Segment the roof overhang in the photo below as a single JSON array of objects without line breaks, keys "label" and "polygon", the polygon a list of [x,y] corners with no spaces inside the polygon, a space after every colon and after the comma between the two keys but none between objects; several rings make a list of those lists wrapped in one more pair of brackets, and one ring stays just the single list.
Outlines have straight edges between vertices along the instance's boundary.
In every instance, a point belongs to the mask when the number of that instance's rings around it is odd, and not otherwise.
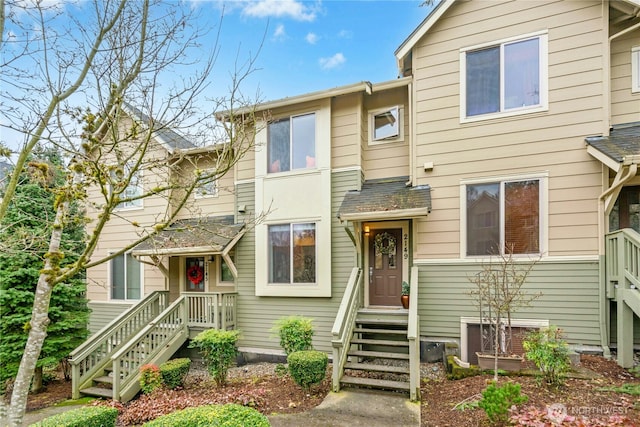
[{"label": "roof overhang", "polygon": [[640,164],[640,122],[634,122],[625,124],[615,125],[610,130],[609,135],[591,136],[585,138],[588,153],[612,170],[618,173],[626,167],[636,164]]},{"label": "roof overhang", "polygon": [[430,213],[431,205],[430,187],[426,185],[413,187],[406,185],[408,178],[407,176],[369,180],[364,182],[361,189],[346,192],[337,216],[342,221],[360,222],[365,221],[406,219],[426,216]]}]

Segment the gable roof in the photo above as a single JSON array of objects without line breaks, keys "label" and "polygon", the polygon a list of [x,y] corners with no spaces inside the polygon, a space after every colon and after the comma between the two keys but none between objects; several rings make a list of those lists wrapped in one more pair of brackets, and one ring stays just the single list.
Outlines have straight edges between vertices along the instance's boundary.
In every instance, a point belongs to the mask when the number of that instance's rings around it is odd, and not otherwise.
[{"label": "gable roof", "polygon": [[356,221],[372,219],[384,219],[407,218],[427,215],[431,209],[430,186],[426,185],[410,187],[406,186],[409,176],[386,178],[364,181],[361,190],[347,191],[338,212],[338,218],[343,221]]},{"label": "gable roof", "polygon": [[640,163],[640,122],[634,122],[625,124],[615,125],[612,127],[608,136],[592,136],[585,138],[588,152],[610,168],[617,171],[621,166],[634,163]]},{"label": "gable roof", "polygon": [[150,117],[137,108],[125,102],[123,105],[123,110],[133,119],[147,126],[151,126],[153,123],[158,129],[153,129],[154,136],[166,150],[172,153],[178,150],[187,150],[195,148],[196,145],[181,135],[164,125],[160,122],[152,120]]}]

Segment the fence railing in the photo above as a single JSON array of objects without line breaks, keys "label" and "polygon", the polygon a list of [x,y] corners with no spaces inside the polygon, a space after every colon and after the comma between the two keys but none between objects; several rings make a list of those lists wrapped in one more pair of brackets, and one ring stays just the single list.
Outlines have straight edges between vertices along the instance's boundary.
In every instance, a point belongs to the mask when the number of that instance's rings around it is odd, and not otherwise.
[{"label": "fence railing", "polygon": [[187,325],[190,327],[196,327],[220,329],[224,330],[236,328],[236,307],[237,293],[233,292],[209,293],[191,292],[181,294],[187,298]]},{"label": "fence railing", "polygon": [[640,234],[632,229],[623,229],[607,234],[606,239],[606,283],[607,297],[614,298],[616,288],[629,289],[634,289],[640,293]]},{"label": "fence railing", "polygon": [[169,291],[157,291],[150,294],[137,304],[131,307],[95,334],[90,337],[82,344],[70,353],[70,363],[72,367],[72,394],[74,399],[79,398],[80,389],[88,382],[90,382],[93,376],[111,362],[110,358],[114,353],[167,307]]}]

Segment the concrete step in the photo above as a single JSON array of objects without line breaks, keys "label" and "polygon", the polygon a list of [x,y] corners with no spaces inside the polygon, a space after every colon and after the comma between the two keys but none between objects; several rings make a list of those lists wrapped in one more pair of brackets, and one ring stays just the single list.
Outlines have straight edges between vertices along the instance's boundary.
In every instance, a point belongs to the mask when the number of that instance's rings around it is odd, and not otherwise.
[{"label": "concrete step", "polygon": [[113,392],[112,390],[108,388],[94,387],[90,387],[80,390],[81,393],[87,395],[91,396],[102,397],[111,399],[113,396]]},{"label": "concrete step", "polygon": [[387,359],[409,360],[409,354],[402,353],[384,352],[372,351],[356,350],[352,350],[348,352],[348,356],[367,357]]},{"label": "concrete step", "polygon": [[358,377],[346,376],[346,375],[342,377],[341,382],[343,384],[384,389],[388,389],[408,391],[410,390],[410,386],[408,382],[397,381],[376,379],[370,378]]},{"label": "concrete step", "polygon": [[408,347],[410,342],[403,340],[388,340],[368,339],[354,338],[351,340],[351,344],[363,344],[368,345],[385,346]]},{"label": "concrete step", "polygon": [[378,364],[367,363],[363,363],[347,362],[344,367],[346,369],[360,370],[374,372],[380,372],[402,374],[409,374],[410,370],[408,366],[390,366]]}]

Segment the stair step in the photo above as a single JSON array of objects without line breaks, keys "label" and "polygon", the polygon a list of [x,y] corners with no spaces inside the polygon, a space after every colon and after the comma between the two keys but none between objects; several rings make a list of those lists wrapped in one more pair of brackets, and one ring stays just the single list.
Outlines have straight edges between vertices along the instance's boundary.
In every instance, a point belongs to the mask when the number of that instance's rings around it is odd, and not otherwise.
[{"label": "stair step", "polygon": [[390,366],[377,364],[365,363],[361,363],[347,362],[344,367],[345,369],[349,369],[369,371],[382,372],[404,374],[409,374],[410,370],[408,366]]},{"label": "stair step", "polygon": [[93,381],[100,383],[107,384],[113,384],[113,377],[109,376],[99,376],[101,377],[97,377],[93,378]]},{"label": "stair step", "polygon": [[388,346],[409,347],[409,341],[397,340],[385,340],[369,339],[353,338],[351,341],[352,344],[364,344],[384,346]]},{"label": "stair step", "polygon": [[378,329],[368,328],[356,327],[358,328],[354,328],[354,333],[375,334],[394,334],[407,336],[407,332],[406,330],[392,329]]},{"label": "stair step", "polygon": [[402,319],[403,318],[396,319],[368,318],[356,318],[355,322],[360,325],[365,324],[378,325],[401,326],[408,326],[408,321],[406,318]]},{"label": "stair step", "polygon": [[385,380],[361,377],[353,377],[344,375],[341,380],[341,383],[346,384],[362,386],[367,386],[377,388],[390,389],[410,391],[410,385],[408,382]]},{"label": "stair step", "polygon": [[371,351],[357,350],[353,350],[348,352],[348,356],[369,357],[377,358],[390,359],[409,360],[409,354],[402,353],[384,352]]},{"label": "stair step", "polygon": [[93,396],[108,398],[110,399],[113,398],[113,390],[107,388],[95,387],[87,387],[89,388],[82,389],[79,391],[83,394]]}]

